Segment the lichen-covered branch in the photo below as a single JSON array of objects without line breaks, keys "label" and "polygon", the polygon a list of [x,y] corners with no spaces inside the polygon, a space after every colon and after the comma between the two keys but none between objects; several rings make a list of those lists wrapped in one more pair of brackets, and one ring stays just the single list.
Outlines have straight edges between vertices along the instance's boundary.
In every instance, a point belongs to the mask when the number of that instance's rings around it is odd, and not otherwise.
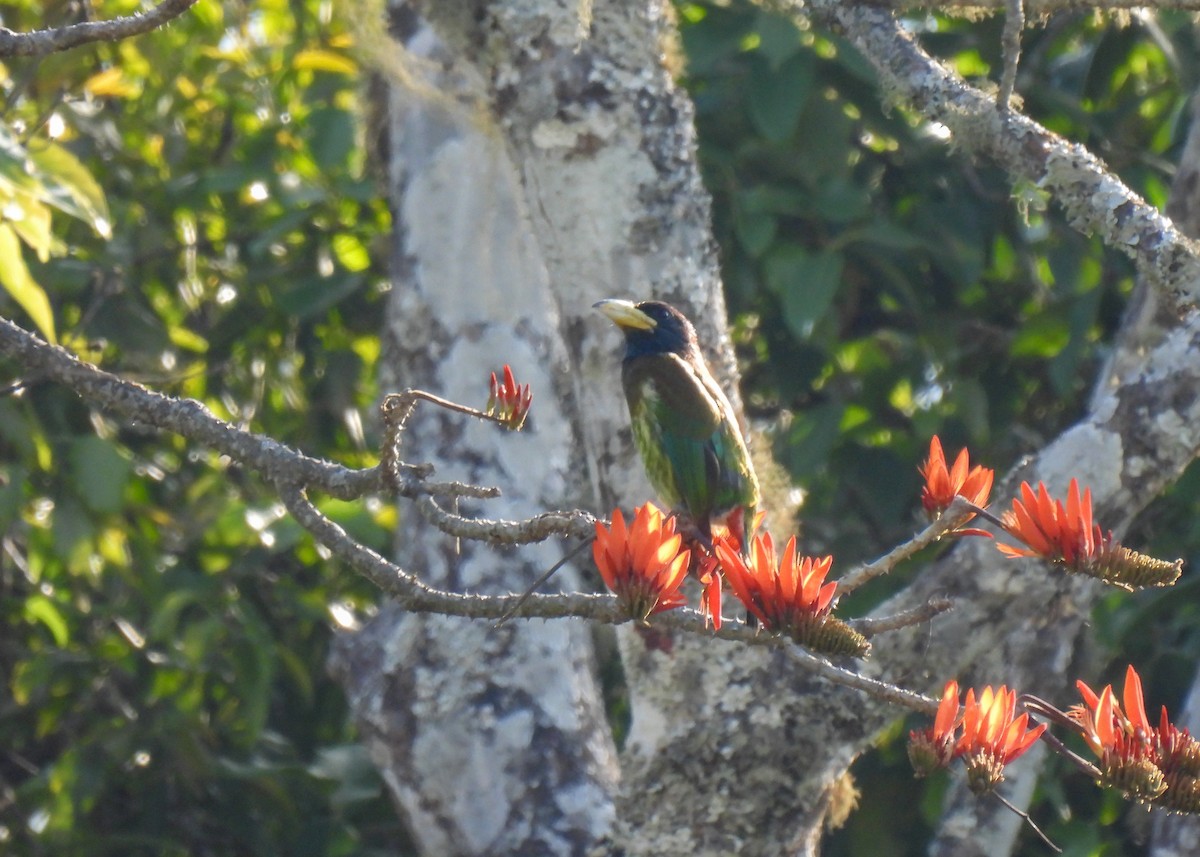
[{"label": "lichen-covered branch", "polygon": [[383,488],[380,468],[356,470],[304,455],[269,437],[242,430],[218,418],[199,401],[168,396],[102,370],[79,359],[61,347],[52,345],[8,320],[0,317],[0,354],[12,359],[26,380],[53,381],[73,390],[95,408],[118,415],[131,422],[173,432],[214,450],[256,471],[269,481],[286,480],[317,488],[341,499],[354,499]]},{"label": "lichen-covered branch", "polygon": [[1060,206],[1076,229],[1099,236],[1108,245],[1134,258],[1140,276],[1175,302],[1193,306],[1200,298],[1200,260],[1195,243],[1181,233],[1169,219],[1132,191],[1083,146],[1068,141],[1018,112],[998,110],[994,97],[974,87],[926,53],[889,9],[837,0],[812,0],[804,5],[792,0],[771,3],[801,14],[806,10],[822,22],[839,28],[878,72],[886,95],[910,105],[924,117],[948,127],[955,145],[992,159],[1006,169],[1016,184],[1033,186]]},{"label": "lichen-covered branch", "polygon": [[0,27],[0,57],[27,56],[37,56],[66,50],[86,44],[101,41],[112,42],[142,34],[162,26],[186,12],[198,0],[163,0],[158,5],[145,12],[104,21],[86,21],[55,28],[22,33]]}]

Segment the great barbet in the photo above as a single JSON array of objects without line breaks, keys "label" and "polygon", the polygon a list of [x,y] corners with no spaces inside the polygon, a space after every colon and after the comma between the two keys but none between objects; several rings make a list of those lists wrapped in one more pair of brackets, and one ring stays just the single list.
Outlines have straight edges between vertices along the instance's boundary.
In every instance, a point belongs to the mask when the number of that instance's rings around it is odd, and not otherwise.
[{"label": "great barbet", "polygon": [[743,435],[729,402],[706,365],[698,347],[694,326],[676,308],[659,301],[604,300],[593,305],[618,326],[625,337],[622,381],[632,423],[633,437],[652,485],[662,501],[688,518],[709,545],[715,530],[726,529],[744,544],[744,528],[752,519],[760,501],[759,487]]}]

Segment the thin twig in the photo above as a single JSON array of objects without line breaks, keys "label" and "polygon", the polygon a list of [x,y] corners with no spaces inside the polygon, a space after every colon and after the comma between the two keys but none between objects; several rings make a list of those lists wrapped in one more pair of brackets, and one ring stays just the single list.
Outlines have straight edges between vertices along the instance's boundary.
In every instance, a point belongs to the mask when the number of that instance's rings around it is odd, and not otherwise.
[{"label": "thin twig", "polygon": [[1025,13],[1023,0],[1006,0],[1007,7],[1002,37],[1002,49],[1003,65],[999,90],[997,94],[997,105],[1001,111],[1007,113],[1010,109],[1010,103],[1015,87],[1021,48],[1021,36],[1025,26]]},{"label": "thin twig", "polygon": [[1027,825],[1033,830],[1042,841],[1056,853],[1062,853],[1062,848],[1056,845],[1040,828],[1032,819],[1027,812],[1017,807],[994,790],[990,793],[1006,807],[1015,814],[1024,820]]},{"label": "thin twig", "polygon": [[950,598],[936,597],[919,606],[893,615],[876,618],[866,617],[847,622],[852,628],[868,638],[884,632],[896,630],[925,622],[937,615],[953,608],[954,603]]},{"label": "thin twig", "polygon": [[37,56],[67,50],[81,45],[99,41],[113,42],[145,33],[160,27],[187,11],[198,0],[164,0],[148,12],[102,21],[86,21],[51,29],[44,29],[22,34],[0,26],[0,57],[27,56]]},{"label": "thin twig", "polygon": [[522,520],[496,520],[461,516],[442,508],[431,496],[424,496],[417,500],[417,508],[424,518],[443,532],[454,537],[500,544],[526,544],[543,541],[553,536],[569,536],[577,538],[592,538],[597,518],[586,511],[576,510],[547,512]]},{"label": "thin twig", "polygon": [[910,540],[898,546],[882,557],[849,572],[839,580],[835,598],[849,594],[875,578],[888,573],[898,564],[960,526],[971,517],[969,504],[961,496],[957,496],[940,517]]},{"label": "thin twig", "polygon": [[556,562],[519,596],[512,608],[508,611],[494,624],[497,629],[505,624],[520,608],[528,599],[532,595],[569,561],[591,545],[592,539],[582,541]]}]

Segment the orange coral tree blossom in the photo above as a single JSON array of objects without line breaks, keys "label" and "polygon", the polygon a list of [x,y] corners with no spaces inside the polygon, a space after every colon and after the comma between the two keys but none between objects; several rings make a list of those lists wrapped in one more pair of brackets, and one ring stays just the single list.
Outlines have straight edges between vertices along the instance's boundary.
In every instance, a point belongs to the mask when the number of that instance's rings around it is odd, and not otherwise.
[{"label": "orange coral tree blossom", "polygon": [[1044,483],[1039,482],[1036,493],[1026,481],[1020,485],[1020,497],[1013,500],[1011,512],[1005,514],[1001,523],[1007,533],[1025,544],[1025,548],[999,543],[998,550],[1011,557],[1039,557],[1059,565],[1069,571],[1085,574],[1125,588],[1172,585],[1181,574],[1182,560],[1167,562],[1138,553],[1122,546],[1109,533],[1105,535],[1093,519],[1091,490],[1086,488],[1081,495],[1077,479],[1072,478],[1069,484],[1066,504],[1051,497]]},{"label": "orange coral tree blossom", "polygon": [[959,452],[952,467],[948,468],[942,445],[938,436],[931,437],[928,460],[917,469],[925,480],[921,495],[922,505],[930,517],[935,518],[948,508],[956,496],[961,496],[978,507],[985,507],[993,484],[994,470],[978,465],[970,469],[968,449],[964,448]]},{"label": "orange coral tree blossom", "polygon": [[808,648],[828,654],[850,654],[861,657],[869,651],[869,644],[863,636],[831,615],[832,602],[837,586],[835,582],[824,582],[832,563],[832,557],[816,558],[799,556],[794,535],[788,539],[781,558],[777,556],[774,543],[769,533],[760,533],[751,538],[748,557],[742,557],[735,542],[724,538],[714,541],[714,549],[731,588],[750,613],[756,617],[765,629],[785,633]]},{"label": "orange coral tree blossom", "polygon": [[1071,707],[1067,714],[1076,723],[1079,732],[1098,760],[1098,782],[1101,786],[1117,788],[1134,800],[1152,800],[1159,797],[1167,788],[1164,775],[1158,764],[1155,732],[1151,727],[1145,710],[1140,677],[1130,665],[1127,670],[1123,694],[1124,710],[1117,701],[1111,685],[1106,686],[1098,695],[1082,680],[1075,683],[1084,704]]},{"label": "orange coral tree blossom", "polygon": [[918,776],[924,776],[938,768],[945,767],[955,758],[963,758],[968,770],[968,784],[978,795],[990,792],[1002,781],[1005,766],[1025,753],[1046,729],[1045,723],[1029,728],[1028,713],[1015,717],[1017,694],[1002,685],[997,691],[987,685],[978,696],[973,689],[968,689],[960,717],[959,710],[959,687],[956,681],[946,683],[933,728],[909,732],[909,757]]},{"label": "orange coral tree blossom", "polygon": [[675,531],[675,517],[666,515],[651,502],[636,509],[633,519],[627,526],[620,509],[614,510],[610,527],[598,521],[595,526],[596,536],[593,546],[593,557],[605,583],[617,596],[627,613],[636,621],[643,621],[650,615],[683,606],[687,601],[679,589],[686,575],[690,561],[690,551],[682,548],[682,536]]}]

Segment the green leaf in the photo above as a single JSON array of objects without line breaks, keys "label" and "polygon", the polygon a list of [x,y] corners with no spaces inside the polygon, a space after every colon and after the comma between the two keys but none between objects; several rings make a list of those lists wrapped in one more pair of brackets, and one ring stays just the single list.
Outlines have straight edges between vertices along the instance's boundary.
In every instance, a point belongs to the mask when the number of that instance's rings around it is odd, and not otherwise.
[{"label": "green leaf", "polygon": [[39,261],[47,262],[56,243],[51,231],[51,211],[31,194],[19,189],[15,189],[12,197],[4,206],[4,217],[20,238],[37,254]]},{"label": "green leaf", "polygon": [[298,70],[303,69],[308,69],[346,75],[353,75],[357,73],[357,64],[345,55],[326,50],[310,49],[298,52],[293,59],[293,68]]},{"label": "green leaf", "polygon": [[69,633],[66,621],[57,605],[46,596],[39,594],[34,594],[25,601],[23,613],[26,620],[44,625],[53,637],[57,646],[61,648],[66,646],[69,641]]},{"label": "green leaf", "polygon": [[777,69],[786,61],[802,49],[800,30],[791,19],[771,12],[761,11],[755,22],[755,28],[760,38],[759,50],[768,61],[773,69]]},{"label": "green leaf", "polygon": [[1070,331],[1063,320],[1049,315],[1041,315],[1030,320],[1015,336],[1010,351],[1014,357],[1050,358],[1058,354],[1070,341]]},{"label": "green leaf", "polygon": [[843,406],[837,403],[829,403],[797,414],[783,440],[784,444],[779,453],[792,475],[801,479],[817,472],[826,465],[829,455],[838,440],[843,413]]},{"label": "green leaf", "polygon": [[29,158],[41,174],[41,179],[47,192],[42,200],[66,213],[88,222],[101,237],[110,238],[112,234],[111,220],[104,192],[84,165],[64,147],[53,143],[45,143],[29,150]]},{"label": "green leaf", "polygon": [[770,252],[764,261],[764,272],[767,286],[780,297],[784,312],[784,321],[794,334],[802,339],[808,338],[816,325],[828,310],[840,283],[844,260],[840,253],[828,251],[811,252],[801,246],[792,244],[779,247]]},{"label": "green leaf", "polygon": [[748,254],[754,257],[758,257],[769,247],[776,237],[778,223],[774,216],[767,214],[745,213],[739,212],[735,218],[734,227],[739,241]]},{"label": "green leaf", "polygon": [[33,323],[49,342],[57,343],[53,314],[49,301],[44,290],[31,276],[22,254],[20,242],[11,225],[7,223],[0,223],[0,284],[29,316]]},{"label": "green leaf", "polygon": [[355,146],[355,119],[349,111],[334,108],[321,108],[311,112],[305,124],[313,157],[321,168],[326,171],[345,170]]},{"label": "green leaf", "polygon": [[71,445],[68,458],[76,491],[89,509],[99,513],[114,513],[122,507],[125,488],[131,472],[131,463],[112,443],[94,435],[87,435],[75,439]]},{"label": "green leaf", "polygon": [[773,143],[781,143],[792,137],[796,130],[813,82],[814,66],[812,54],[798,53],[774,70],[765,60],[752,64],[749,83],[750,87],[746,104],[751,121],[763,136]]},{"label": "green leaf", "polygon": [[370,265],[371,260],[367,249],[357,237],[350,233],[339,233],[332,238],[332,249],[339,262],[348,270],[356,273],[367,269]]}]

